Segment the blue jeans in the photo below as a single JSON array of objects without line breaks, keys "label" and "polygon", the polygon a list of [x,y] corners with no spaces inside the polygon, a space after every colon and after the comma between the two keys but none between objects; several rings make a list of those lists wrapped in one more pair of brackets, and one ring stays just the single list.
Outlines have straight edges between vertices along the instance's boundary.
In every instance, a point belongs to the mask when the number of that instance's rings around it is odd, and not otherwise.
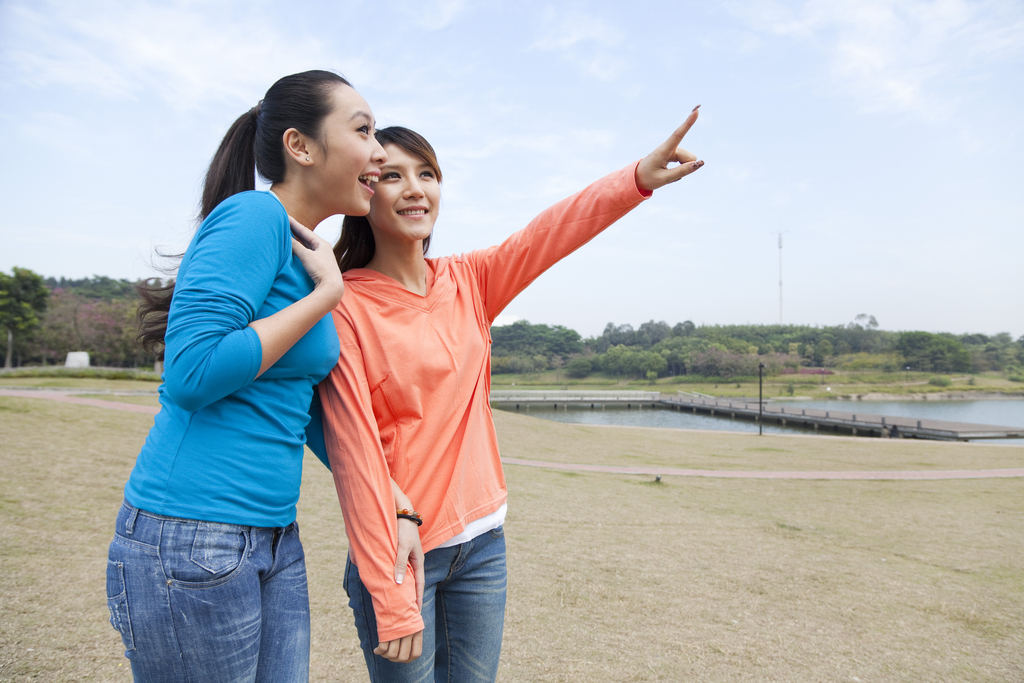
[{"label": "blue jeans", "polygon": [[452,682],[461,683],[494,682],[497,673],[502,639],[506,593],[506,558],[503,528],[499,527],[460,545],[432,550],[425,554],[425,587],[422,613],[424,624],[422,656],[410,663],[394,663],[372,652],[378,645],[376,620],[371,596],[359,579],[357,566],[348,561],[344,584],[354,616],[362,648],[372,683]]},{"label": "blue jeans", "polygon": [[261,528],[166,517],[139,510],[125,502],[119,511],[107,566],[107,594],[112,626],[121,633],[135,682],[186,683],[205,681],[221,683],[305,683],[308,679],[309,641],[309,608],[303,551],[296,523],[283,528]]}]

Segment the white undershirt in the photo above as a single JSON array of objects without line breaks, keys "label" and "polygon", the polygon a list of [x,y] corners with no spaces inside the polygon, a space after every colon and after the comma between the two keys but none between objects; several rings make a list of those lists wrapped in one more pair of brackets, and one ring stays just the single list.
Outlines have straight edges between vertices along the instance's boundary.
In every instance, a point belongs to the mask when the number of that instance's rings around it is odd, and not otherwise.
[{"label": "white undershirt", "polygon": [[467,542],[477,537],[502,525],[504,522],[507,510],[507,502],[494,512],[481,518],[472,521],[467,524],[462,532],[436,547],[441,548],[451,547]]}]

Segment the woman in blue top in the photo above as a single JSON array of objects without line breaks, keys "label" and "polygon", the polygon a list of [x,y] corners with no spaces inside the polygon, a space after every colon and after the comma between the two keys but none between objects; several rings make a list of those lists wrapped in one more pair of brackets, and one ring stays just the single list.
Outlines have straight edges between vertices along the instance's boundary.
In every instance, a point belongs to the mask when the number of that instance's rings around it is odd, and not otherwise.
[{"label": "woman in blue top", "polygon": [[[295,521],[308,412],[314,386],[338,362],[339,344],[329,313],[339,303],[344,287],[330,244],[288,219],[313,227],[334,214],[365,215],[386,154],[374,138],[374,119],[366,102],[342,77],[325,71],[311,71],[282,78],[270,88],[263,101],[233,123],[213,159],[205,180],[199,227],[180,264],[174,287],[144,292],[142,339],[148,346],[165,343],[165,371],[160,389],[161,408],[127,483],[108,560],[107,592],[112,624],[121,634],[136,681],[292,682],[308,680],[309,612],[303,553]],[[271,192],[255,192],[254,171],[271,183]],[[403,525],[407,545],[416,528],[411,522]],[[396,506],[412,506],[396,489]]]}]

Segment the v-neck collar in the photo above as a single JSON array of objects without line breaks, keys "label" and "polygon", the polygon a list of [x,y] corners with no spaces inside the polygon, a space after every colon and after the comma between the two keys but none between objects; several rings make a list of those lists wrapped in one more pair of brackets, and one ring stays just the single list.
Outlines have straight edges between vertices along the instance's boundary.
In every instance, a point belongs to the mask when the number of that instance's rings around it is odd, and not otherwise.
[{"label": "v-neck collar", "polygon": [[357,278],[371,280],[377,285],[384,286],[373,286],[373,296],[378,296],[397,303],[424,310],[432,310],[450,286],[450,277],[445,277],[443,272],[438,272],[439,267],[443,270],[442,259],[426,259],[427,271],[426,275],[427,285],[427,292],[425,296],[408,290],[392,277],[368,268],[353,269],[345,273]]}]

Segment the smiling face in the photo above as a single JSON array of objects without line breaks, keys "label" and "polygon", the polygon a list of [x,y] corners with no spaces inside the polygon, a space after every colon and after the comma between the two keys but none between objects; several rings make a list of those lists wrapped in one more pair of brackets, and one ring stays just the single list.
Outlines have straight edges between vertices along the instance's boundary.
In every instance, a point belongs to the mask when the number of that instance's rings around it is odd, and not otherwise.
[{"label": "smiling face", "polygon": [[439,173],[430,163],[395,144],[385,144],[387,160],[380,168],[381,174],[371,201],[368,217],[378,250],[390,244],[407,246],[410,242],[420,243],[431,234],[439,212],[440,192]]},{"label": "smiling face", "polygon": [[323,121],[319,145],[314,145],[309,153],[318,172],[314,181],[319,196],[330,197],[333,205],[328,207],[331,214],[366,215],[370,208],[370,201],[374,194],[374,186],[380,174],[380,165],[387,160],[387,155],[374,136],[374,119],[368,104],[353,88],[341,85],[333,89],[334,109]]}]

